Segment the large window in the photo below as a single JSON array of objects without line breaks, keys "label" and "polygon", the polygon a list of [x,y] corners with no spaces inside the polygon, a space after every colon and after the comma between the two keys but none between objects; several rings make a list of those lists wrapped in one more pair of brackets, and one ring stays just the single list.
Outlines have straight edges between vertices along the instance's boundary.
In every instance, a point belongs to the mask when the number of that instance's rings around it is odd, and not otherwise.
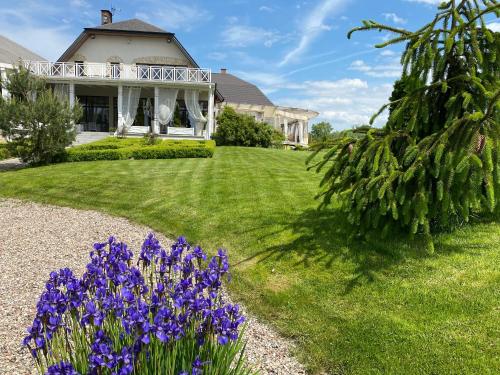
[{"label": "large window", "polygon": [[109,131],[109,98],[100,96],[78,96],[78,99],[83,109],[83,115],[80,121],[84,131],[107,132]]}]

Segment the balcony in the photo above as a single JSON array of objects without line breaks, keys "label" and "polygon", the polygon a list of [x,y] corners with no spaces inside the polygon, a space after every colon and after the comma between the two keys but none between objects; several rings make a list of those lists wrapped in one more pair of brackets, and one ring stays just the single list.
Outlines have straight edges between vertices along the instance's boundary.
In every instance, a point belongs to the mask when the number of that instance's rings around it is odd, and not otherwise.
[{"label": "balcony", "polygon": [[136,65],[101,63],[83,63],[61,62],[29,61],[23,61],[23,66],[33,74],[44,77],[54,79],[89,80],[124,81],[155,82],[194,83],[198,84],[207,83],[211,83],[211,71],[208,69],[203,69],[179,67]]}]

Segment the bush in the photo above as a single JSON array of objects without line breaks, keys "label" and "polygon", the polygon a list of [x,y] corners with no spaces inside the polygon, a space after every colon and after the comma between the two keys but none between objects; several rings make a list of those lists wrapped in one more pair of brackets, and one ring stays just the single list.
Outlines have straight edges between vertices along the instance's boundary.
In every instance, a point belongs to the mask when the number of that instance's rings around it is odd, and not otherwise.
[{"label": "bush", "polygon": [[10,158],[11,156],[6,144],[0,144],[0,160],[2,160]]},{"label": "bush", "polygon": [[212,157],[215,151],[215,141],[171,140],[157,141],[156,145],[148,146],[144,139],[137,138],[129,139],[107,138],[106,139],[89,144],[76,147],[67,150],[65,160],[69,162],[109,160],[144,159],[163,159],[186,158],[207,158]]},{"label": "bush", "polygon": [[25,68],[20,68],[9,76],[9,80],[6,85],[12,96],[10,100],[0,100],[0,128],[3,134],[7,136],[16,155],[26,162],[32,164],[44,164],[56,161],[64,154],[65,147],[69,146],[74,141],[76,134],[74,127],[82,112],[81,108],[77,103],[72,110],[67,102],[61,102],[43,80],[32,76]]},{"label": "bush", "polygon": [[52,272],[38,303],[35,318],[23,342],[30,350],[36,361],[40,373],[55,374],[173,374],[250,374],[243,360],[243,344],[240,325],[245,321],[237,306],[225,303],[221,290],[222,283],[228,276],[229,265],[227,255],[221,250],[207,263],[207,257],[200,247],[191,247],[182,236],[167,251],[151,233],[144,241],[136,266],[133,265],[133,254],[124,243],[119,243],[112,236],[107,242],[95,244],[85,274],[79,279],[68,269]]},{"label": "bush", "polygon": [[281,132],[275,129],[273,129],[271,145],[272,148],[280,149],[284,149],[284,147],[285,147],[283,143],[286,139],[284,134]]},{"label": "bush", "polygon": [[226,106],[217,119],[217,130],[213,137],[218,145],[244,146],[249,147],[262,147],[269,148],[273,143],[273,138],[274,132],[271,126],[262,122],[256,122],[254,118],[248,115],[238,114],[233,108]]}]

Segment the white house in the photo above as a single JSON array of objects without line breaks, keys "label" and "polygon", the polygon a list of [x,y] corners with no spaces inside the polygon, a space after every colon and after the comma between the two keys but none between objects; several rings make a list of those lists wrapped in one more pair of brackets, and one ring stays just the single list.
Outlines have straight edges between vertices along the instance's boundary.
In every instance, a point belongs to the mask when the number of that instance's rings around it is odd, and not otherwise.
[{"label": "white house", "polygon": [[109,10],[101,10],[101,26],[85,29],[56,62],[22,57],[24,66],[34,74],[43,76],[61,98],[69,100],[71,106],[77,99],[85,111],[78,129],[83,132],[110,132],[135,134],[156,133],[168,138],[182,138],[209,139],[216,128],[215,114],[225,105],[230,105],[240,112],[252,114],[259,120],[265,121],[284,132],[289,143],[307,144],[308,120],[317,116],[316,112],[275,106],[253,85],[223,71],[219,74],[214,74],[208,69],[200,68],[193,58],[173,34],[138,19],[134,19],[113,23],[112,14]]}]

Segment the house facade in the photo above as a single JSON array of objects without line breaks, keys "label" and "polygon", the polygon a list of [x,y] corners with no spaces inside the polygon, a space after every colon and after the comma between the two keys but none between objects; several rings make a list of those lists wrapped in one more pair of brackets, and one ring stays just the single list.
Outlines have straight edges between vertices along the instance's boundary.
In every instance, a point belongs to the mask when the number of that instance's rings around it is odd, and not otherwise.
[{"label": "house facade", "polygon": [[258,120],[267,122],[285,134],[288,143],[307,144],[308,121],[318,114],[311,111],[274,106],[258,88],[224,71],[214,74],[208,69],[201,68],[179,41],[174,34],[137,19],[114,22],[111,11],[101,10],[101,25],[85,29],[56,62],[49,62],[42,59],[23,58],[23,65],[34,74],[44,77],[56,94],[73,105],[77,99],[83,108],[83,117],[78,125],[79,132],[90,132],[144,134],[152,132],[168,138],[209,139],[215,130],[217,113],[226,105],[232,106],[239,112],[251,114]]}]

